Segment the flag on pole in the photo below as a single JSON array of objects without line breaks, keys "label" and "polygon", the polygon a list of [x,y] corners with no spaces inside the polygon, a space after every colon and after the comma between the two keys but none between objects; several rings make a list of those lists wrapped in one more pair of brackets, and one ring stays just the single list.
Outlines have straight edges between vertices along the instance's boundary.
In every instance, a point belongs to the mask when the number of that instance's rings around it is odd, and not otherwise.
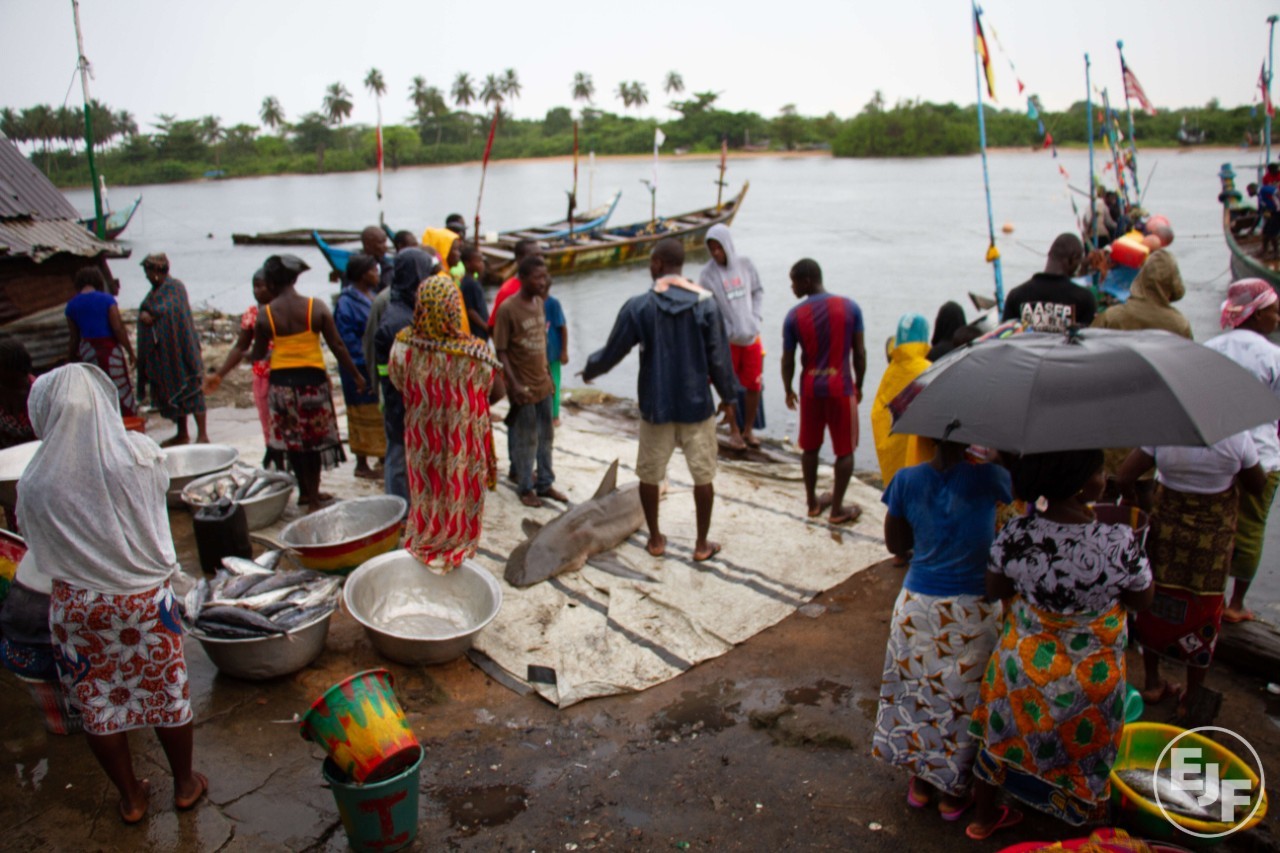
[{"label": "flag on pole", "polygon": [[979,15],[975,9],[975,49],[981,61],[987,85],[988,94],[993,101],[997,100],[994,90],[994,72],[992,67],[990,55]]},{"label": "flag on pole", "polygon": [[1126,98],[1133,98],[1138,101],[1143,111],[1152,116],[1158,115],[1156,109],[1150,102],[1135,75],[1122,59],[1122,73]]},{"label": "flag on pole", "polygon": [[1261,91],[1262,104],[1267,116],[1274,117],[1275,113],[1270,93],[1270,88],[1268,84],[1265,61],[1261,69],[1259,81],[1259,87]]}]

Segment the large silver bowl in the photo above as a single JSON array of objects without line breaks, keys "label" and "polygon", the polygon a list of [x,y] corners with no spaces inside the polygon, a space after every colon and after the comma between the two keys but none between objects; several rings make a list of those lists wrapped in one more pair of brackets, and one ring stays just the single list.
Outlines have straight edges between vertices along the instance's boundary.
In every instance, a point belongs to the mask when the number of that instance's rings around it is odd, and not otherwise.
[{"label": "large silver bowl", "polygon": [[492,575],[473,561],[465,561],[448,575],[439,575],[426,568],[404,549],[370,559],[347,578],[343,595],[348,612],[363,626],[376,650],[393,661],[410,665],[444,663],[460,656],[470,648],[475,637],[499,612],[502,602],[502,590]]},{"label": "large silver bowl", "polygon": [[170,477],[169,503],[171,507],[179,508],[183,506],[181,491],[194,480],[215,473],[227,470],[236,462],[239,454],[235,448],[228,445],[208,444],[190,444],[163,449],[166,468]]},{"label": "large silver bowl", "polygon": [[[282,485],[273,491],[267,491],[246,499],[239,501],[245,512],[248,529],[252,531],[271,525],[283,514],[293,493],[293,486],[286,487]],[[231,480],[231,471],[225,471],[199,478],[190,482],[181,492],[181,498],[184,503],[193,513],[203,505],[198,503],[191,497],[194,491],[223,480]],[[252,474],[252,468],[248,473]]]},{"label": "large silver bowl", "polygon": [[373,557],[394,549],[399,541],[400,525],[407,509],[407,502],[398,496],[382,495],[345,500],[289,523],[279,533],[279,542],[294,552],[300,564],[312,570],[343,573],[352,569]]},{"label": "large silver bowl", "polygon": [[267,680],[296,672],[314,661],[323,651],[329,630],[332,611],[282,635],[236,640],[210,637],[192,627],[188,628],[190,634],[198,640],[217,669],[224,674],[247,680]]},{"label": "large silver bowl", "polygon": [[35,453],[41,445],[39,440],[24,443],[0,450],[0,502],[12,507],[16,504],[17,484]]}]

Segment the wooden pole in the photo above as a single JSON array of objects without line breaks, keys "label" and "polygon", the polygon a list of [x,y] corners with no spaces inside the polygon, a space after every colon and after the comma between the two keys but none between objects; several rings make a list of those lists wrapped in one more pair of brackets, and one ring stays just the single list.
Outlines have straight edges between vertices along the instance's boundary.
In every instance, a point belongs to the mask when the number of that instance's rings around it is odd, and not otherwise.
[{"label": "wooden pole", "polygon": [[99,239],[105,239],[105,222],[100,184],[95,162],[94,141],[91,111],[91,100],[88,81],[90,67],[84,51],[80,21],[78,0],[72,0],[73,14],[77,45],[79,74],[81,78],[84,106],[85,137],[87,158],[94,195],[95,209],[95,227],[94,232]]}]

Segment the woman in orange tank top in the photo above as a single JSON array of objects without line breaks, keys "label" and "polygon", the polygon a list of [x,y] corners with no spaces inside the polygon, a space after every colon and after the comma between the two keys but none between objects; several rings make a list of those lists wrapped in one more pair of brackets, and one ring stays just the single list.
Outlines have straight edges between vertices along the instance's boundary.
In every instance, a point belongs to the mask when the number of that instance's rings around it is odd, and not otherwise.
[{"label": "woman in orange tank top", "polygon": [[252,358],[255,362],[269,357],[271,365],[268,397],[271,421],[268,447],[285,453],[289,467],[299,479],[299,504],[316,510],[333,498],[320,492],[321,470],[338,466],[345,460],[332,399],[332,388],[325,366],[319,340],[322,336],[342,367],[357,375],[356,383],[363,390],[364,382],[339,336],[332,315],[324,302],[298,295],[294,285],[300,273],[310,267],[294,255],[270,256],[263,267],[276,296],[258,315]]}]

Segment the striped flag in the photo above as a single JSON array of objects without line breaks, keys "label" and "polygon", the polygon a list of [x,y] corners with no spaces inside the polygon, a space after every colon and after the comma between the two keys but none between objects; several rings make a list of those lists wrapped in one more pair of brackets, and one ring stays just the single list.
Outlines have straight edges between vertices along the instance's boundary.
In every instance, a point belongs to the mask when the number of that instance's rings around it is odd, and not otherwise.
[{"label": "striped flag", "polygon": [[1266,113],[1269,117],[1274,117],[1275,113],[1270,93],[1270,89],[1268,82],[1265,62],[1264,61],[1260,74],[1259,85],[1262,95],[1262,103]]},{"label": "striped flag", "polygon": [[1122,72],[1126,98],[1132,98],[1138,101],[1143,111],[1152,116],[1158,115],[1156,109],[1150,102],[1136,77],[1132,71],[1122,59]]},{"label": "striped flag", "polygon": [[975,49],[981,60],[986,81],[988,94],[993,101],[997,100],[994,90],[994,75],[989,51],[979,15],[975,8],[974,22],[975,26]]}]

